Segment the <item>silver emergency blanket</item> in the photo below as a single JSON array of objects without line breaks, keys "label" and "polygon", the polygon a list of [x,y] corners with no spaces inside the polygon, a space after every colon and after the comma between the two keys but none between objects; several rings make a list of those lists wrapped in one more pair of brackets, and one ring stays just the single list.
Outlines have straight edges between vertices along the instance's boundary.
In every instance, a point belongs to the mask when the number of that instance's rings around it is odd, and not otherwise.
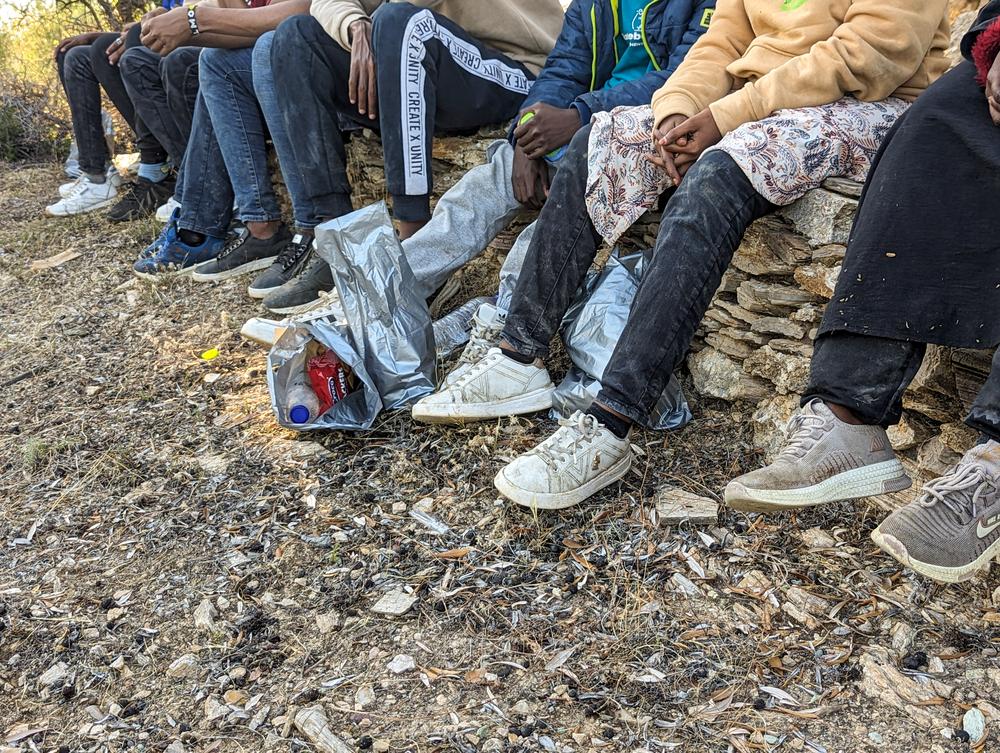
[{"label": "silver emergency blanket", "polygon": [[385,203],[380,202],[319,225],[316,229],[316,249],[320,256],[330,264],[352,341],[386,408],[390,410],[405,407],[433,391],[435,356],[432,324],[426,303],[417,292],[415,281],[391,222]]},{"label": "silver emergency blanket", "polygon": [[[562,321],[562,337],[573,365],[554,393],[552,417],[567,417],[577,410],[587,410],[601,389],[600,379],[609,362],[627,321],[629,313],[649,252],[636,252],[622,256],[612,255],[602,270],[589,272],[580,292]],[[644,424],[647,428],[657,430],[677,429],[690,421],[691,413],[676,376],[673,375]]]},{"label": "silver emergency blanket", "polygon": [[[346,322],[337,320],[330,311],[317,311],[315,316],[299,316],[287,323],[287,327],[269,351],[267,375],[272,407],[281,426],[301,431],[319,429],[362,430],[369,429],[384,404],[355,346]],[[358,387],[310,424],[294,424],[287,414],[286,395],[294,375],[299,374],[306,368],[307,348],[314,340],[334,351],[343,363],[352,370]]]}]

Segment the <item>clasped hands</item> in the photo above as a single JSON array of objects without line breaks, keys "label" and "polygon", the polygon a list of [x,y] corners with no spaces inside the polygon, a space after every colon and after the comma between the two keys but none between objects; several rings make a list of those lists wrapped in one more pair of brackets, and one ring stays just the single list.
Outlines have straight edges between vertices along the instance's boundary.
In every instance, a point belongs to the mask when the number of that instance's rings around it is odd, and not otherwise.
[{"label": "clasped hands", "polygon": [[653,154],[647,155],[647,160],[666,172],[673,186],[678,186],[687,172],[703,152],[720,141],[722,135],[710,110],[707,108],[693,116],[689,117],[678,114],[666,117],[655,126],[651,134],[654,150]]}]

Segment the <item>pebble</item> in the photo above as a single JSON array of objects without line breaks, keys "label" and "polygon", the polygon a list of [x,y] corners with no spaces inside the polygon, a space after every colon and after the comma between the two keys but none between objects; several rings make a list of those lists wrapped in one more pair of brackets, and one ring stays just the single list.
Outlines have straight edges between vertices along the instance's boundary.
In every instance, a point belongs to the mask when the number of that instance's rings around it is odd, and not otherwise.
[{"label": "pebble", "polygon": [[197,657],[192,654],[184,654],[172,662],[166,670],[166,674],[171,677],[184,679],[198,676],[201,671]]},{"label": "pebble", "polygon": [[417,600],[416,595],[407,593],[398,588],[381,597],[371,608],[371,612],[392,616],[399,616],[406,613],[413,607]]},{"label": "pebble", "polygon": [[64,662],[57,662],[38,678],[37,683],[39,687],[46,688],[56,684],[64,684],[69,675],[69,666]]},{"label": "pebble", "polygon": [[413,670],[416,666],[415,661],[412,656],[401,654],[396,656],[388,663],[387,668],[394,674],[401,674]]},{"label": "pebble", "polygon": [[374,751],[377,753],[387,753],[391,748],[390,741],[382,739],[378,739],[373,742],[372,749]]},{"label": "pebble", "polygon": [[332,611],[324,614],[317,615],[316,620],[317,627],[321,635],[326,635],[338,629],[342,626],[342,619],[338,613]]},{"label": "pebble", "polygon": [[195,626],[197,629],[209,632],[213,631],[215,627],[214,620],[218,613],[213,604],[206,598],[196,607],[193,614]]},{"label": "pebble", "polygon": [[397,515],[405,513],[407,510],[407,506],[405,502],[395,502],[392,506],[392,512]]},{"label": "pebble", "polygon": [[414,509],[427,513],[432,512],[434,507],[434,500],[430,497],[426,497],[417,501],[414,505]]},{"label": "pebble", "polygon": [[532,713],[530,706],[526,699],[520,699],[511,709],[511,713],[523,716],[528,716]]},{"label": "pebble", "polygon": [[372,686],[362,686],[355,692],[355,705],[357,709],[362,710],[368,706],[372,705],[375,701],[375,693]]},{"label": "pebble", "polygon": [[965,714],[963,718],[962,725],[963,729],[967,732],[971,743],[975,745],[982,741],[985,736],[986,720],[984,714],[977,708],[971,708]]},{"label": "pebble", "polygon": [[877,732],[873,731],[868,733],[868,737],[874,744],[879,745],[883,745],[884,741],[883,737]]}]

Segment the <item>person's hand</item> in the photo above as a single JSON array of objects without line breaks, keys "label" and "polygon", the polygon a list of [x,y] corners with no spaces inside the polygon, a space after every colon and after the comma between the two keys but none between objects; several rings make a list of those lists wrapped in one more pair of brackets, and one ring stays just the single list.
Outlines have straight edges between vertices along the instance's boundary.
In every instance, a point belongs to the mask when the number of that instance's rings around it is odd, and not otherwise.
[{"label": "person's hand", "polygon": [[349,100],[357,107],[360,114],[367,114],[371,120],[376,119],[378,113],[376,67],[371,38],[372,26],[370,19],[361,19],[352,23],[349,28],[351,37],[351,60],[349,78]]},{"label": "person's hand", "polygon": [[512,186],[515,199],[524,206],[533,209],[541,209],[547,197],[549,187],[548,180],[548,169],[546,164],[543,160],[531,159],[518,143],[514,148],[514,154],[512,172]]},{"label": "person's hand", "polygon": [[136,24],[135,22],[129,22],[124,27],[118,38],[109,45],[106,52],[109,62],[112,66],[117,66],[120,59],[126,48],[126,39],[129,32]]},{"label": "person's hand", "polygon": [[1000,55],[998,55],[991,68],[988,75],[985,89],[991,117],[995,125],[1000,126]]},{"label": "person's hand", "polygon": [[651,133],[651,137],[655,153],[646,156],[647,160],[667,173],[673,185],[680,185],[681,175],[676,168],[674,160],[674,154],[666,149],[664,140],[667,134],[687,119],[684,115],[676,114],[664,118],[655,126]]},{"label": "person's hand", "polygon": [[574,108],[560,108],[540,102],[522,110],[518,117],[518,122],[528,112],[534,113],[533,117],[515,128],[514,137],[518,145],[523,148],[529,158],[538,159],[568,143],[581,125],[579,112]]},{"label": "person's hand", "polygon": [[59,43],[54,50],[54,58],[74,47],[79,46],[92,44],[101,34],[101,32],[88,32],[65,38]]},{"label": "person's hand", "polygon": [[190,41],[193,35],[188,20],[188,8],[181,6],[143,21],[140,38],[143,45],[152,51],[163,56]]},{"label": "person's hand", "polygon": [[168,12],[168,9],[162,6],[158,6],[145,13],[141,18],[139,23],[143,24],[150,20],[167,12]]},{"label": "person's hand", "polygon": [[674,155],[674,167],[682,178],[705,150],[721,141],[722,135],[710,109],[705,109],[671,129],[662,139],[662,146]]}]

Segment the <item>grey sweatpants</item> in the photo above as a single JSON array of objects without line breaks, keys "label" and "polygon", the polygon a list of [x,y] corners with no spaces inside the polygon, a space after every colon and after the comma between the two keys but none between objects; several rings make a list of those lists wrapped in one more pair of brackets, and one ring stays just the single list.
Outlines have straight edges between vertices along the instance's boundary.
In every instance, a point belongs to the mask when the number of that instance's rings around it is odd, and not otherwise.
[{"label": "grey sweatpants", "polygon": [[[512,185],[513,147],[505,141],[496,141],[489,148],[486,163],[470,170],[440,199],[429,222],[402,245],[423,297],[428,297],[441,287],[453,272],[484,252],[489,243],[519,214],[523,207],[514,197]],[[501,271],[498,309],[506,311],[526,252],[535,227],[534,222],[522,232],[509,253]]]}]

